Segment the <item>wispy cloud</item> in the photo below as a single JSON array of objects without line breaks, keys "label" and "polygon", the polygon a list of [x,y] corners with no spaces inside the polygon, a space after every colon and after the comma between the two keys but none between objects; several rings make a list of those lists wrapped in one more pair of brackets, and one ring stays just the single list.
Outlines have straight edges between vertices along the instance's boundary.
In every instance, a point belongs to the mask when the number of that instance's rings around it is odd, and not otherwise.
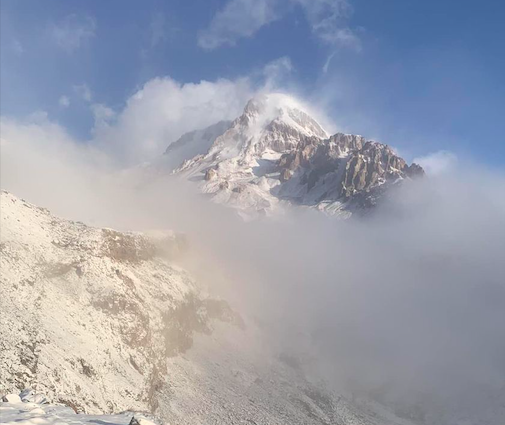
[{"label": "wispy cloud", "polygon": [[206,49],[213,49],[224,45],[233,46],[241,38],[251,37],[263,27],[281,18],[293,6],[301,7],[304,13],[313,33],[323,42],[338,47],[349,47],[358,50],[362,47],[359,37],[354,30],[349,27],[348,22],[353,12],[348,0],[229,0],[227,4],[214,16],[208,28],[200,33],[198,40],[199,46]]},{"label": "wispy cloud", "polygon": [[174,38],[176,34],[179,30],[173,17],[162,13],[156,13],[153,17],[150,23],[149,28],[149,37],[150,47],[153,48],[164,43],[169,42]]},{"label": "wispy cloud", "polygon": [[198,38],[198,43],[200,47],[207,49],[213,49],[223,45],[227,45],[231,46],[235,45],[238,39],[252,36],[262,27],[274,21],[280,17],[276,9],[281,0],[229,0],[222,10],[218,11],[211,21],[209,28],[201,32]]},{"label": "wispy cloud", "polygon": [[97,25],[94,17],[87,15],[82,15],[70,14],[58,23],[52,25],[50,29],[51,35],[53,39],[59,47],[69,53],[71,53],[79,48],[90,39],[94,37],[95,35]]},{"label": "wispy cloud", "polygon": [[327,58],[323,66],[322,70],[324,74],[326,74],[329,68],[331,61],[335,55],[335,52],[332,52]]},{"label": "wispy cloud", "polygon": [[68,108],[70,105],[70,100],[68,96],[62,95],[59,99],[58,103],[61,107],[66,108]]},{"label": "wispy cloud", "polygon": [[263,69],[263,73],[265,80],[265,85],[264,89],[268,91],[276,88],[282,85],[282,80],[292,73],[293,69],[292,63],[289,57],[284,56],[278,59],[272,61],[265,65]]},{"label": "wispy cloud", "polygon": [[304,10],[308,21],[314,34],[319,37],[322,41],[336,46],[349,47],[359,50],[361,46],[360,40],[356,32],[349,27],[348,22],[353,12],[353,10],[348,0],[292,0],[296,3],[300,4]]},{"label": "wispy cloud", "polygon": [[88,102],[90,102],[92,98],[92,94],[90,89],[87,84],[83,83],[83,84],[74,85],[73,87],[73,91],[80,97],[84,100]]},{"label": "wispy cloud", "polygon": [[451,152],[442,150],[429,154],[425,156],[414,158],[413,162],[414,162],[422,166],[428,175],[438,175],[446,173],[452,170],[455,166],[457,162],[457,156]]}]

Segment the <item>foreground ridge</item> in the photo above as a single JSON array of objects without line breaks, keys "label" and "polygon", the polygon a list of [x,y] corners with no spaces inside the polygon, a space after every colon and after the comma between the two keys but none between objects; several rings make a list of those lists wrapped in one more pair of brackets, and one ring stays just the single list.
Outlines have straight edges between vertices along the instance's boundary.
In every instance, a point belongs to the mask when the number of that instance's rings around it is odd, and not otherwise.
[{"label": "foreground ridge", "polygon": [[[145,425],[131,422],[131,414],[115,414],[119,412],[149,412],[168,424],[183,425],[204,423],[226,425],[241,423],[311,425],[334,423],[361,425],[412,425],[409,421],[397,417],[392,411],[366,400],[362,403],[332,391],[326,383],[318,379],[309,379],[296,355],[270,346],[260,325],[231,309],[225,301],[208,297],[186,272],[173,263],[189,247],[175,234],[153,237],[138,233],[93,228],[81,223],[55,217],[49,211],[22,200],[7,192],[1,192],[1,221],[0,332],[0,394],[8,394],[0,409],[0,423],[34,425],[62,423],[91,423]],[[28,386],[38,393],[19,397],[14,394]],[[86,415],[112,414],[107,417]]]},{"label": "foreground ridge", "polygon": [[65,402],[81,412],[109,412],[128,409],[155,411],[159,403],[157,390],[164,382],[167,372],[166,359],[185,351],[192,346],[194,332],[210,333],[213,319],[239,324],[238,318],[224,301],[208,298],[185,271],[172,262],[185,248],[184,239],[172,233],[154,236],[89,227],[82,223],[57,218],[45,209],[37,207],[6,192],[1,192],[1,246],[0,309],[3,315],[0,324],[0,392],[10,392],[29,385],[57,402]]}]

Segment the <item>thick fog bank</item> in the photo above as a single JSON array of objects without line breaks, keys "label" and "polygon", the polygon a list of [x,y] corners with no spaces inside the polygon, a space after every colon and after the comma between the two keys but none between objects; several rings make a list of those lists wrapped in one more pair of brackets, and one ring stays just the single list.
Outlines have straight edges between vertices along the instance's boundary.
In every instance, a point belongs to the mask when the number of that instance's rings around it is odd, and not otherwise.
[{"label": "thick fog bank", "polygon": [[494,423],[505,415],[505,181],[503,174],[469,164],[461,164],[450,173],[402,185],[368,218],[337,221],[314,211],[294,210],[281,218],[244,223],[232,209],[210,203],[204,196],[194,193],[194,187],[172,178],[148,179],[142,169],[123,171],[112,169],[104,158],[91,150],[62,141],[56,127],[50,137],[37,139],[29,132],[15,143],[2,141],[1,187],[65,217],[84,221],[89,224],[135,230],[170,229],[186,233],[191,247],[185,262],[201,281],[230,300],[238,310],[264,326],[274,344],[281,350],[301,357],[314,375],[323,375],[345,392],[367,394],[413,412],[427,421],[452,424],[457,417],[473,417]]}]

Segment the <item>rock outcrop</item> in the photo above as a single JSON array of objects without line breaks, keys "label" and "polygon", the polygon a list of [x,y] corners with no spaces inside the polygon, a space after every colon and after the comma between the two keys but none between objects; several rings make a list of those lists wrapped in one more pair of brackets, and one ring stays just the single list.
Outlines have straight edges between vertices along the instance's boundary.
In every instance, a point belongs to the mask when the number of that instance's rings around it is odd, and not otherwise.
[{"label": "rock outcrop", "polygon": [[[385,145],[367,140],[360,136],[348,135],[338,133],[327,139],[310,138],[301,140],[297,148],[283,154],[278,163],[281,182],[286,182],[295,175],[299,177],[295,183],[299,186],[295,192],[300,193],[301,186],[303,197],[299,197],[298,201],[304,203],[336,201],[347,202],[357,195],[371,192],[375,188],[381,185],[409,178],[421,177],[424,173],[422,168],[415,164],[408,166],[404,160],[396,155],[392,149]],[[279,194],[287,199],[293,187],[280,185]],[[313,191],[318,193],[319,198],[310,197]]]}]

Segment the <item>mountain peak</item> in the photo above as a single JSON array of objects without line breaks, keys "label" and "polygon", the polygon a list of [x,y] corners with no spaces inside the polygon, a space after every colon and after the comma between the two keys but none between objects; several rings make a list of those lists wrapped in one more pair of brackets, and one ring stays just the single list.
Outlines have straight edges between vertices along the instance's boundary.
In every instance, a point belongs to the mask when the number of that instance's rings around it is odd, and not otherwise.
[{"label": "mountain peak", "polygon": [[328,134],[316,120],[310,114],[307,107],[293,97],[282,93],[270,93],[256,96],[248,101],[244,109],[243,115],[236,120],[236,123],[266,128],[273,123],[288,128],[293,128],[301,134],[307,136],[313,136],[321,138],[327,138]]}]

